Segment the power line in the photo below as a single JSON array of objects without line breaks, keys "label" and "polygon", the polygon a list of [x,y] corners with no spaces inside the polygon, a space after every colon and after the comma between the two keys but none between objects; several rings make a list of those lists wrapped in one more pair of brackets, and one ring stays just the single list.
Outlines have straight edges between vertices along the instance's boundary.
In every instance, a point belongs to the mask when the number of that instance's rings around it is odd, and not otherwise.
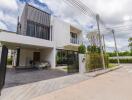
[{"label": "power line", "polygon": [[75,8],[76,8],[80,11],[85,15],[89,16],[90,18],[92,16],[93,18],[93,12],[89,10],[85,10],[87,9],[81,5],[79,5],[81,4],[75,1],[77,0],[62,0],[65,2],[71,5]]}]

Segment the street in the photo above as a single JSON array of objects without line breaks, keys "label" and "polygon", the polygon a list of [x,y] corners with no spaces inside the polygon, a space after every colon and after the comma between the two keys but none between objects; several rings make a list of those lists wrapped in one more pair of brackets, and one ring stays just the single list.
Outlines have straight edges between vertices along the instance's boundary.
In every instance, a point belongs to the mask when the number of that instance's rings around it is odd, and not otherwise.
[{"label": "street", "polygon": [[44,95],[37,98],[31,99],[34,100],[132,100],[132,65],[126,64],[128,65],[122,65],[123,67],[119,69],[102,75],[80,83],[70,86],[66,88],[61,89],[57,91]]}]

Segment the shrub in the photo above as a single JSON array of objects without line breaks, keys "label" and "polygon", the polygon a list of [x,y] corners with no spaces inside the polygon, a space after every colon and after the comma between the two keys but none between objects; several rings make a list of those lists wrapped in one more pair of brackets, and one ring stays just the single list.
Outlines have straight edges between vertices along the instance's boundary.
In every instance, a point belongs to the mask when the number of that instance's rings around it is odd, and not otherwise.
[{"label": "shrub", "polygon": [[86,52],[86,48],[83,44],[79,46],[78,51],[80,54],[85,54]]},{"label": "shrub", "polygon": [[100,51],[100,47],[94,46],[88,46],[87,48],[88,52],[93,53],[100,53],[101,49]]},{"label": "shrub", "polygon": [[[120,63],[132,63],[132,59],[119,59]],[[109,59],[109,62],[112,63],[118,63],[117,59]]]},{"label": "shrub", "polygon": [[[103,67],[101,56],[101,54],[99,53],[89,53],[91,54],[87,54],[86,61],[86,70],[88,71],[92,71],[96,69],[102,69]],[[106,55],[104,55],[105,61],[105,65],[107,69],[109,65],[109,63],[108,56]]]},{"label": "shrub", "polygon": [[7,60],[7,64],[10,65],[12,65],[12,58],[8,58]]}]

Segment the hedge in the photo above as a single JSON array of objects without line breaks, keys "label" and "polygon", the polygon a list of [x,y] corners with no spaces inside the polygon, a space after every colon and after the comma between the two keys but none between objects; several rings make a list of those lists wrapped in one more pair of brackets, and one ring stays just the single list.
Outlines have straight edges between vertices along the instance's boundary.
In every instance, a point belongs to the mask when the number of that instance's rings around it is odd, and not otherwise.
[{"label": "hedge", "polygon": [[[132,59],[119,59],[120,63],[132,63]],[[109,59],[109,62],[112,63],[118,63],[117,59]]]},{"label": "hedge", "polygon": [[[87,54],[86,59],[86,68],[87,72],[92,71],[96,69],[102,69],[103,67],[102,61],[100,53],[89,53],[91,54]],[[108,57],[107,55],[103,56],[105,57],[105,65],[108,69],[109,66],[109,62]]]}]

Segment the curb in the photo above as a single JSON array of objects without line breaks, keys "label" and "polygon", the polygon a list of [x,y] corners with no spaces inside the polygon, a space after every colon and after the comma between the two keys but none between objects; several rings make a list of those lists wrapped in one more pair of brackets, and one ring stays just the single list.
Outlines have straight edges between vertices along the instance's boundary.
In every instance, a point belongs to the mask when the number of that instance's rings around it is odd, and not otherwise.
[{"label": "curb", "polygon": [[100,72],[96,74],[92,75],[86,74],[91,77],[96,77],[103,74],[116,70],[122,68],[122,66],[117,66],[117,67],[109,69],[106,69],[106,71]]}]

